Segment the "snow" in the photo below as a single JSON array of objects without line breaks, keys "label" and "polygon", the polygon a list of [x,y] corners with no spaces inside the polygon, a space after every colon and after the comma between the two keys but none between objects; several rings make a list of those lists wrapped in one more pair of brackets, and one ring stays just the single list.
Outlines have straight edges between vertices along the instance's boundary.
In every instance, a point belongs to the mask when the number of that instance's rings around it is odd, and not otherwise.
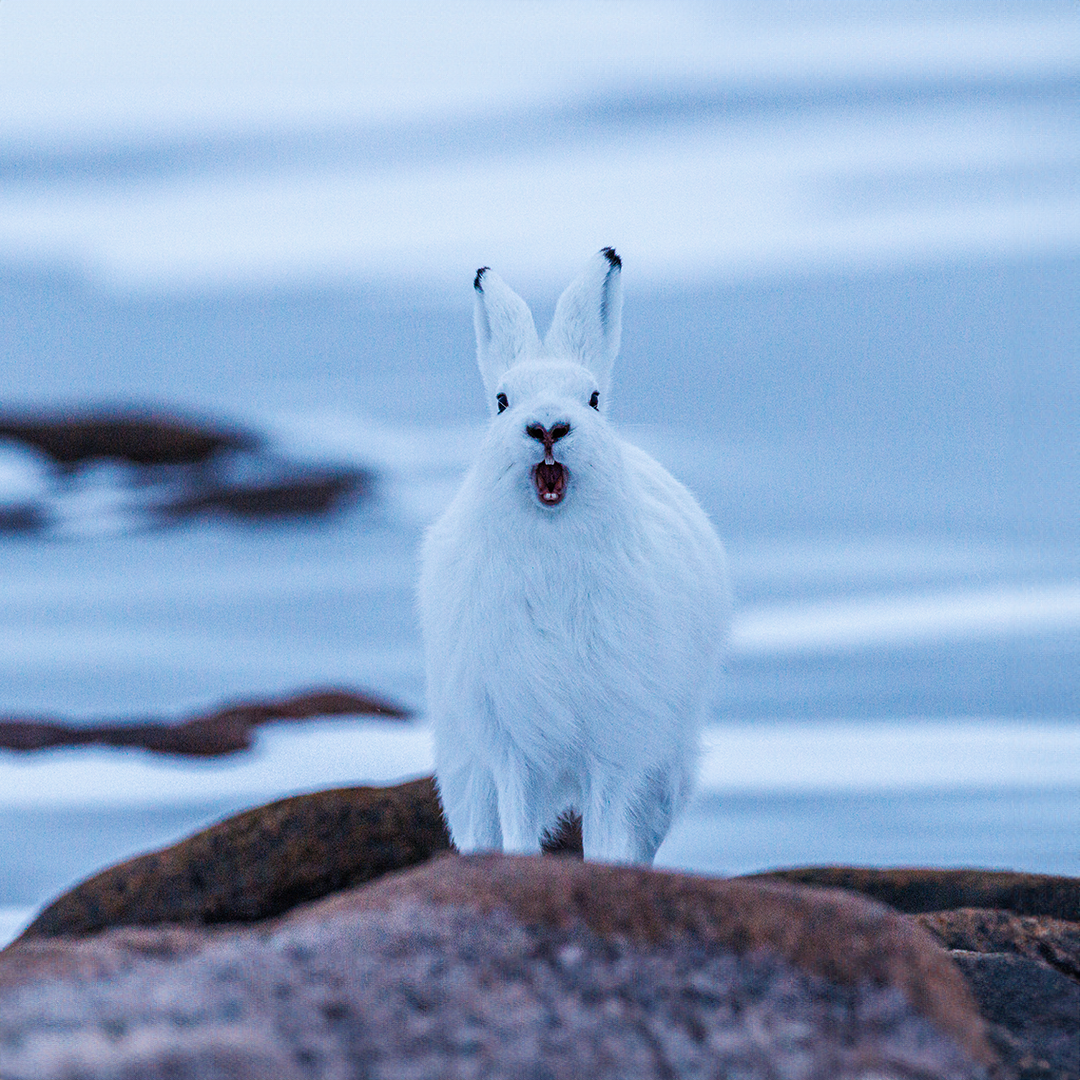
[{"label": "snow", "polygon": [[876,646],[1064,631],[1080,629],[1080,581],[1050,584],[929,594],[876,595],[819,603],[770,607],[743,611],[733,625],[731,647],[736,653],[777,653],[864,649]]},{"label": "snow", "polygon": [[[913,718],[903,721],[775,721],[756,724],[711,724],[704,733],[699,794],[823,792],[890,792],[919,790],[1073,786],[1080,777],[1080,730],[1073,725],[1046,721],[969,718]],[[323,719],[302,724],[275,723],[260,729],[253,752],[203,762],[110,748],[57,748],[29,755],[0,754],[0,808],[195,805],[227,800],[256,804],[292,794],[354,784],[388,784],[432,773],[434,762],[430,730],[422,723],[397,725],[376,721]]]},{"label": "snow", "polygon": [[[623,254],[628,301],[615,419],[697,493],[728,542],[737,597],[730,699],[707,730],[700,796],[663,850],[667,864],[724,873],[794,861],[932,861],[1078,873],[1080,757],[1075,727],[1080,578],[1075,522],[1075,257],[1080,248],[1080,26],[1074,2],[703,3],[675,0],[267,4],[260,0],[2,0],[0,15],[0,368],[7,398],[61,410],[76,401],[187,406],[265,434],[270,448],[297,462],[362,464],[378,474],[377,497],[364,510],[316,526],[239,528],[207,523],[149,532],[125,471],[98,464],[58,486],[36,455],[0,444],[0,509],[33,507],[54,524],[40,538],[23,533],[0,542],[0,711],[84,719],[172,715],[321,684],[359,685],[422,709],[423,673],[412,591],[420,532],[450,497],[478,442],[482,410],[471,353],[470,284],[476,266],[492,265],[524,295],[550,301],[592,251],[611,243]],[[175,839],[217,815],[326,784],[387,783],[431,771],[431,742],[425,726],[328,720],[262,728],[253,754],[195,763],[107,749],[58,749],[27,757],[0,752],[0,942],[57,890],[108,862]]]}]

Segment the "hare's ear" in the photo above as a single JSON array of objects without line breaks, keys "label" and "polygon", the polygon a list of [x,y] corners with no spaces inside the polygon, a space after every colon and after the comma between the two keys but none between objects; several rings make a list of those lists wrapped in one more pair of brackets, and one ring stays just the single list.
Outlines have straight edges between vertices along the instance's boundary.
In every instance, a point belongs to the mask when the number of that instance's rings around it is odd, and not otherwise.
[{"label": "hare's ear", "polygon": [[622,303],[621,260],[612,247],[606,247],[591,259],[584,271],[564,292],[557,303],[552,325],[545,339],[545,351],[554,356],[571,359],[583,365],[593,373],[599,383],[602,397],[606,398],[610,373],[620,345]]},{"label": "hare's ear", "polygon": [[492,411],[496,409],[495,393],[503,374],[518,361],[538,355],[540,344],[531,313],[524,301],[486,266],[477,271],[474,281],[475,298],[474,311],[478,363]]}]

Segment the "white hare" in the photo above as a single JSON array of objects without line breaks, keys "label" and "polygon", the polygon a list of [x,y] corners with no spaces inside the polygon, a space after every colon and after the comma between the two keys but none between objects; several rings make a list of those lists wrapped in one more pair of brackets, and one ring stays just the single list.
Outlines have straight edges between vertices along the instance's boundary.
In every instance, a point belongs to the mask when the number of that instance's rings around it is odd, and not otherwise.
[{"label": "white hare", "polygon": [[543,344],[525,302],[486,267],[474,279],[478,361],[493,417],[481,450],[452,503],[425,538],[419,592],[438,786],[456,847],[535,854],[563,812],[581,813],[586,859],[650,863],[692,785],[702,720],[716,686],[730,616],[723,548],[707,517],[690,493],[644,452],[618,438],[603,416],[621,331],[621,259],[607,247],[563,293]]}]

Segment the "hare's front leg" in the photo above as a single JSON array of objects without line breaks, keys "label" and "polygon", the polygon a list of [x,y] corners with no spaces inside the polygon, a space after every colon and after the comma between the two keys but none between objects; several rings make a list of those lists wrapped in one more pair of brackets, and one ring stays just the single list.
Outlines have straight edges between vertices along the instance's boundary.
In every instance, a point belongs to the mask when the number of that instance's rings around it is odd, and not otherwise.
[{"label": "hare's front leg", "polygon": [[620,863],[634,863],[648,861],[641,850],[631,821],[625,781],[620,784],[612,778],[605,781],[594,781],[587,794],[582,812],[582,824],[584,855],[586,860]]},{"label": "hare's front leg", "polygon": [[511,752],[504,760],[495,777],[498,794],[498,811],[504,852],[519,854],[539,854],[541,849],[544,794],[539,778],[533,769]]},{"label": "hare's front leg", "polygon": [[438,785],[443,808],[455,846],[462,853],[486,850],[501,850],[503,837],[500,830],[498,796],[493,775],[485,765],[477,761],[456,763],[453,767],[443,766],[438,771]]},{"label": "hare's front leg", "polygon": [[646,864],[651,864],[660,845],[666,836],[677,813],[681,807],[691,786],[690,763],[681,759],[665,767],[652,770],[639,780],[630,805],[630,821],[635,840],[636,861]]},{"label": "hare's front leg", "polygon": [[658,849],[667,833],[688,786],[686,770],[680,762],[670,768],[653,770],[635,780],[625,777],[610,777],[593,782],[583,812],[583,838],[585,859],[651,865]]}]

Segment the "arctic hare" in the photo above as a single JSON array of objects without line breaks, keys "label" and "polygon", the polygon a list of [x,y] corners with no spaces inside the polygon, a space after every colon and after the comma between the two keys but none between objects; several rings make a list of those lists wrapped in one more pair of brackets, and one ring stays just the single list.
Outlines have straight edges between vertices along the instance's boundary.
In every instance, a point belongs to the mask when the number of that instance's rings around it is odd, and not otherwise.
[{"label": "arctic hare", "polygon": [[535,853],[563,812],[581,813],[586,859],[650,863],[692,785],[702,721],[717,680],[730,613],[724,554],[714,529],[693,496],[648,455],[618,437],[604,418],[610,375],[621,335],[621,259],[605,247],[560,297],[549,333],[541,344],[527,305],[494,272],[482,267],[474,281],[478,360],[493,418],[479,454],[452,503],[425,538],[419,593],[438,786],[454,842],[459,849]]}]

